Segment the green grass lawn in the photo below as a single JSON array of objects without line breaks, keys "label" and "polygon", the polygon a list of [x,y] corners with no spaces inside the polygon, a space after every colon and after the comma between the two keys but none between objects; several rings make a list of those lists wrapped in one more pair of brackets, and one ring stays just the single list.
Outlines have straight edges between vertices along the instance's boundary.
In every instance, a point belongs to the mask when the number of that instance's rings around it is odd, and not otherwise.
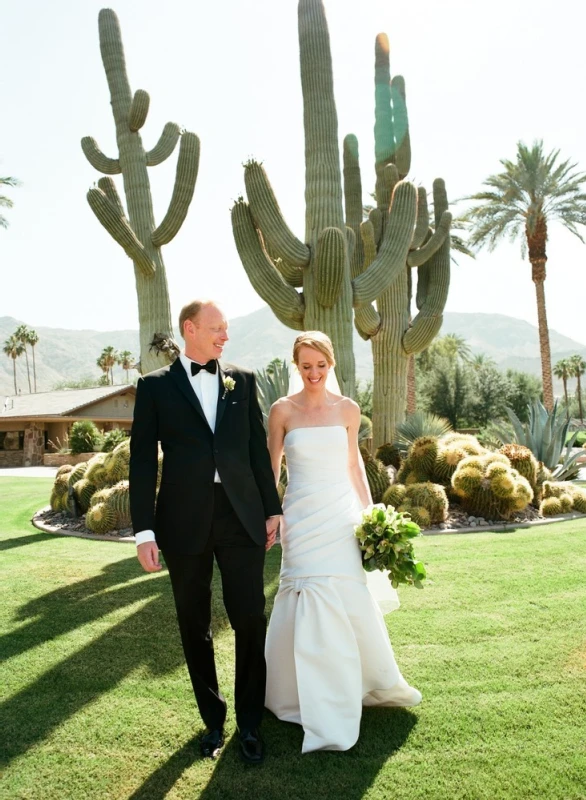
[{"label": "green grass lawn", "polygon": [[[0,534],[2,594],[1,685],[2,798],[118,800],[253,798],[260,800],[372,799],[383,800],[519,799],[576,800],[586,796],[586,520],[507,532],[425,537],[417,541],[417,552],[427,565],[429,579],[425,590],[402,589],[402,609],[386,617],[398,661],[406,678],[424,693],[423,705],[415,709],[366,709],[359,743],[349,752],[300,755],[302,735],[298,726],[281,723],[268,713],[263,728],[269,749],[262,768],[244,767],[238,758],[232,710],[228,722],[229,743],[219,762],[201,761],[196,736],[202,731],[180,649],[167,574],[142,574],[131,546],[36,533],[28,520],[48,499],[50,480],[0,477]],[[216,586],[216,642],[221,685],[232,703],[233,643]],[[276,588],[280,554],[277,547],[269,554],[266,576],[270,603]]]}]

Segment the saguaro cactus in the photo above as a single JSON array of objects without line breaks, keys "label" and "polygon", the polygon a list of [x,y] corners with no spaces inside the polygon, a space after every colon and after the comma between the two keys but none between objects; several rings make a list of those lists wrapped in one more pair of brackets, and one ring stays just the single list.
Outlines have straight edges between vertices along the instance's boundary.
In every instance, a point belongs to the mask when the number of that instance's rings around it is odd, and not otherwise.
[{"label": "saguaro cactus", "polygon": [[[407,378],[409,357],[427,347],[441,328],[443,311],[448,294],[450,271],[450,244],[449,233],[451,221],[444,182],[439,178],[433,184],[435,230],[430,229],[426,190],[418,189],[417,220],[405,262],[397,267],[390,285],[377,295],[376,307],[369,305],[356,309],[355,322],[359,334],[372,342],[374,369],[373,415],[373,442],[375,447],[393,439],[396,424],[404,418],[407,401]],[[358,144],[354,136],[347,136],[344,143],[344,169],[347,224],[352,228],[357,242],[351,264],[352,275],[362,275],[380,254],[387,236],[395,187],[409,172],[411,155],[404,80],[400,75],[390,79],[388,36],[380,34],[375,41],[375,155],[377,207],[371,212],[368,221],[363,222],[362,189],[358,153]],[[419,314],[411,321],[412,278],[410,271],[418,267],[416,302]]]},{"label": "saguaro cactus", "polygon": [[390,286],[398,273],[404,272],[417,216],[417,189],[409,182],[398,182],[388,200],[384,234],[379,238],[379,248],[365,269],[352,276],[349,263],[355,259],[356,233],[345,225],[342,182],[329,36],[322,0],[300,0],[298,10],[301,74],[304,111],[306,178],[306,221],[305,242],[300,241],[287,226],[265,172],[258,162],[250,161],[245,168],[245,181],[248,203],[241,199],[235,204],[232,214],[234,237],[243,265],[254,288],[282,322],[295,329],[318,329],[327,333],[334,343],[337,361],[336,372],[342,391],[351,397],[355,390],[355,369],[352,345],[352,308],[365,309]]},{"label": "saguaro cactus", "polygon": [[[121,246],[134,263],[138,301],[140,330],[140,366],[143,374],[168,363],[169,349],[168,342],[173,336],[167,282],[161,247],[172,240],[179,230],[186,216],[194,191],[199,165],[200,142],[196,134],[183,131],[175,122],[166,123],[158,142],[153,149],[145,152],[139,131],[146,121],[150,100],[148,93],[140,89],[132,95],[127,76],[120,26],[116,14],[110,9],[102,9],[99,14],[99,36],[101,53],[110,92],[119,153],[117,158],[109,158],[102,152],[93,138],[84,136],[81,143],[83,151],[91,165],[107,176],[99,179],[97,188],[89,189],[87,199],[98,220]],[[147,168],[160,164],[172,154],[180,138],[180,143],[174,188],[168,211],[158,227],[155,222]],[[111,176],[122,174],[128,212],[127,216]]]}]

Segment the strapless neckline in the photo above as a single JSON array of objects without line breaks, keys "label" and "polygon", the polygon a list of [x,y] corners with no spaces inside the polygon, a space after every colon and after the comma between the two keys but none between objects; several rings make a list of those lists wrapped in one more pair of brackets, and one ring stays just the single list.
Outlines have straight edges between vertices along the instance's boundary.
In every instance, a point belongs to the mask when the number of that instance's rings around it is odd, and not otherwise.
[{"label": "strapless neckline", "polygon": [[340,428],[346,431],[346,427],[342,425],[319,425],[317,426],[301,426],[287,431],[284,438],[285,438],[290,434],[294,433],[295,431],[304,430],[322,429],[329,428]]}]

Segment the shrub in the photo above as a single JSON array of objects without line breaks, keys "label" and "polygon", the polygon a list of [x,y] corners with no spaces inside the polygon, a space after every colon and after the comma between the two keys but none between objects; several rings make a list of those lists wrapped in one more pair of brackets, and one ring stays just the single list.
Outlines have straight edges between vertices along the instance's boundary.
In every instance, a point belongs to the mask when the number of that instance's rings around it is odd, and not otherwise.
[{"label": "shrub", "polygon": [[101,452],[111,452],[119,444],[129,438],[127,433],[121,429],[114,429],[107,432],[104,436]]},{"label": "shrub", "polygon": [[103,439],[103,435],[92,420],[81,420],[74,423],[71,429],[69,437],[69,441],[72,454],[75,454],[99,451],[102,445]]}]

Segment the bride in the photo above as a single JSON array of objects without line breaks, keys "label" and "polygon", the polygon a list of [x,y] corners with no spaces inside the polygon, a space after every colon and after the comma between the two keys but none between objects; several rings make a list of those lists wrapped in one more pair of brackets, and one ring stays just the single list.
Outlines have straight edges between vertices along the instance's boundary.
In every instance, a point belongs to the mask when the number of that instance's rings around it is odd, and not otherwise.
[{"label": "bride", "polygon": [[292,356],[302,378],[302,390],[277,401],[270,410],[268,442],[275,478],[279,479],[283,450],[286,456],[288,479],[281,533],[283,558],[279,586],[269,624],[266,646],[267,674],[266,707],[282,720],[304,726],[303,753],[319,750],[348,750],[358,739],[362,706],[415,706],[421,702],[421,693],[408,685],[398,669],[380,608],[369,591],[354,530],[362,510],[372,502],[358,443],[360,409],[354,401],[329,390],[327,380],[335,364],[331,340],[322,332],[310,331],[297,336]]}]

